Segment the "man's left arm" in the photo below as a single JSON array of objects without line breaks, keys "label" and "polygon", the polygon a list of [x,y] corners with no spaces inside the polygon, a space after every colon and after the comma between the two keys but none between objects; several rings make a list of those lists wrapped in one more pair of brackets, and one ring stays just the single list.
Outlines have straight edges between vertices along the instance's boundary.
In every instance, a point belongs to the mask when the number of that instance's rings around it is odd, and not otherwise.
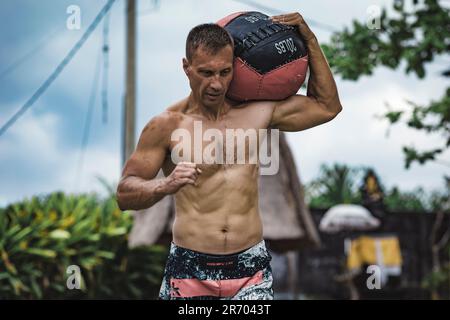
[{"label": "man's left arm", "polygon": [[309,63],[310,74],[308,82],[307,95],[294,95],[284,100],[275,102],[270,126],[284,131],[301,131],[324,123],[333,119],[342,109],[334,79],[327,61],[315,36],[309,28],[299,13],[291,13],[283,15],[273,16],[272,19],[274,22],[297,26],[300,33],[307,46]]}]

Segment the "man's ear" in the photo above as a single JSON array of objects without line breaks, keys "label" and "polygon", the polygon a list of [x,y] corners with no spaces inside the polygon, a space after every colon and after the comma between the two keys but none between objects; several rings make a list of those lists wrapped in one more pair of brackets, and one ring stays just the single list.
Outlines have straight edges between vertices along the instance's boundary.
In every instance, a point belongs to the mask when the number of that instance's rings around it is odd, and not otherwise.
[{"label": "man's ear", "polygon": [[186,75],[189,75],[189,70],[190,68],[188,60],[185,58],[183,58],[182,61],[183,68],[185,72]]}]

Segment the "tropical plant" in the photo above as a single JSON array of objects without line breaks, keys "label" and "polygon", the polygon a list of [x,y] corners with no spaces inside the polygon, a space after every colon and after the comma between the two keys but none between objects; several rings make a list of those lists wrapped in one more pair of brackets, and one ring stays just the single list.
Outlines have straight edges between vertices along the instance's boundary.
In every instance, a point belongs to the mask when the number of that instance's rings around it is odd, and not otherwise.
[{"label": "tropical plant", "polygon": [[[76,298],[155,298],[162,275],[166,253],[165,248],[158,246],[141,247],[134,249],[128,248],[127,238],[132,225],[131,213],[120,211],[113,196],[101,201],[96,195],[68,195],[58,192],[42,197],[36,197],[17,203],[12,204],[0,210],[0,298],[40,299],[45,298],[57,299]],[[68,266],[78,266],[80,271],[80,290],[70,290],[67,285],[71,275],[68,271]]]},{"label": "tropical plant", "polygon": [[306,185],[306,197],[310,207],[319,208],[328,208],[336,204],[349,203],[353,203],[357,204],[361,203],[361,199],[356,182],[358,180],[357,176],[361,174],[361,168],[351,168],[344,164],[336,163],[330,166],[322,164],[320,168],[319,176],[315,179]]}]

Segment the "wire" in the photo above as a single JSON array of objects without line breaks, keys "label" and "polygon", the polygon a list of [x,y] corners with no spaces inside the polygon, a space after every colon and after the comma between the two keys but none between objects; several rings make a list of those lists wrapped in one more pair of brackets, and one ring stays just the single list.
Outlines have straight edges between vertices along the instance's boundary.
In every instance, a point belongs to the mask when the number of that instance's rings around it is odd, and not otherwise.
[{"label": "wire", "polygon": [[[258,8],[256,9],[275,15],[286,13],[284,11],[263,5],[260,4],[254,1],[248,0],[234,0],[234,1]],[[309,25],[314,26],[320,29],[330,32],[335,32],[337,31],[333,26],[322,23],[309,18],[304,17],[306,21],[307,20]]]},{"label": "wire", "polygon": [[98,90],[100,74],[100,69],[101,63],[100,63],[103,49],[101,50],[98,56],[95,69],[94,77],[90,94],[84,127],[81,145],[81,150],[78,162],[76,173],[76,185],[78,189],[81,178],[81,173],[83,168],[84,158],[85,153],[89,138],[90,130],[95,103]]},{"label": "wire", "polygon": [[115,0],[108,0],[108,1],[98,14],[94,20],[80,39],[74,46],[70,51],[64,58],[54,71],[47,79],[37,90],[25,104],[0,128],[0,137],[4,134],[10,126],[14,124],[24,113],[27,110],[31,107],[48,88],[51,84],[59,75],[67,65],[73,58],[95,29],[106,13],[109,11]]},{"label": "wire", "polygon": [[107,14],[103,22],[103,44],[102,48],[103,56],[102,89],[102,120],[104,124],[107,123],[108,115],[108,81],[109,59],[109,43],[108,39],[109,35],[109,14]]},{"label": "wire", "polygon": [[62,29],[59,27],[57,27],[44,37],[43,38],[34,48],[22,56],[12,63],[7,67],[0,72],[0,79],[4,78],[7,75],[13,71],[17,68],[27,60],[34,54],[36,53],[46,46],[56,35],[60,33]]}]

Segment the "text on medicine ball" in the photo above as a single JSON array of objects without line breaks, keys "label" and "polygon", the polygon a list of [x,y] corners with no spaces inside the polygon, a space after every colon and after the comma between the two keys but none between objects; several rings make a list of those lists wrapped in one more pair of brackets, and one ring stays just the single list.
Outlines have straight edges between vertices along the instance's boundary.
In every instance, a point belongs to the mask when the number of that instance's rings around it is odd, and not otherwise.
[{"label": "text on medicine ball", "polygon": [[297,47],[296,47],[292,38],[288,38],[281,41],[275,43],[274,45],[277,50],[278,53],[281,54],[288,52],[292,53],[296,51],[297,51]]}]

